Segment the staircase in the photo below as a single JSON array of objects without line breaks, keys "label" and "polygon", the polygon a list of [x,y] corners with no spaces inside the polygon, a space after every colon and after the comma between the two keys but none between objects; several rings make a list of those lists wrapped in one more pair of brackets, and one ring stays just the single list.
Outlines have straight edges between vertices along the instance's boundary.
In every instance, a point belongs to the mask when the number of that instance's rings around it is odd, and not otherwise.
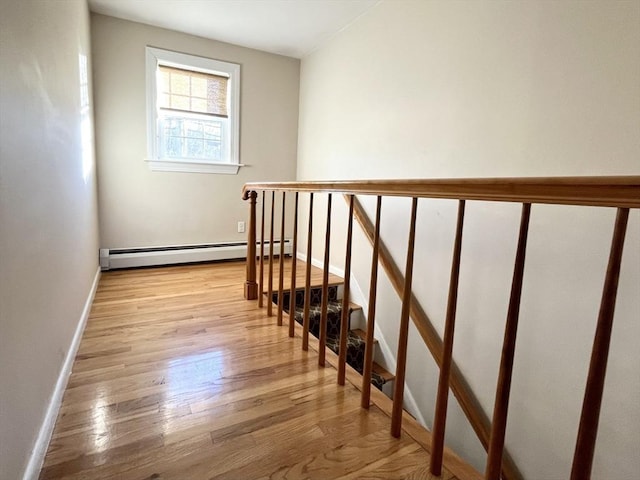
[{"label": "staircase", "polygon": [[[340,332],[343,304],[339,296],[339,284],[333,284],[328,286],[327,331],[327,339],[326,346],[335,353],[339,353]],[[351,315],[362,310],[360,305],[349,303],[347,350],[347,363],[359,373],[363,373],[366,341],[366,332],[360,328],[351,329]],[[309,332],[317,338],[319,337],[320,329],[322,294],[322,285],[311,285],[310,293]],[[374,361],[371,384],[383,392],[383,387],[394,380],[395,376],[379,364]],[[305,288],[295,290],[295,311],[294,318],[298,324],[303,325]],[[283,291],[283,311],[289,315],[291,290]],[[278,303],[278,293],[273,291],[272,301],[276,306]],[[374,339],[374,345],[377,345],[378,341]],[[374,349],[374,359],[376,354]]]}]

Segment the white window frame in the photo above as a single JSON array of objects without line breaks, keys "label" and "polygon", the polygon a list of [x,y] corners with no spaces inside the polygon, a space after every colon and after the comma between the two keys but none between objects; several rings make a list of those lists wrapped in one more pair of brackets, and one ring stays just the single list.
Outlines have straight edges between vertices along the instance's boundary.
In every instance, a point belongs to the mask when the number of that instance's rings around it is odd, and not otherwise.
[{"label": "white window frame", "polygon": [[[239,160],[240,65],[188,54],[175,52],[152,47],[146,47],[146,79],[147,101],[147,161],[151,170],[156,171],[203,173],[237,174],[239,169],[242,165]],[[159,126],[157,80],[157,65],[165,65],[199,72],[229,76],[228,82],[230,91],[228,96],[229,132],[228,154],[224,162],[200,160],[161,158],[159,142]]]}]

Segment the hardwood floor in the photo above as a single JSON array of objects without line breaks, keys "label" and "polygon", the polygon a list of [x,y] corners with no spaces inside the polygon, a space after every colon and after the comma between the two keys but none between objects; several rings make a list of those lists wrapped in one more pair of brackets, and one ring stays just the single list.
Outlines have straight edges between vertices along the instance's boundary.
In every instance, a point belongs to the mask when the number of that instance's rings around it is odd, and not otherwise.
[{"label": "hardwood floor", "polygon": [[[421,479],[432,478],[428,473],[429,434],[406,414],[401,439],[394,439],[389,432],[390,401],[376,389],[370,410],[361,410],[359,392],[350,382],[344,388],[336,384],[335,355],[327,352],[328,368],[318,368],[316,351],[302,352],[300,338],[289,339],[286,327],[278,327],[254,301],[243,300],[244,263],[223,263],[219,264],[104,272],[75,361],[40,479],[185,479],[402,478]],[[479,478],[478,474],[448,451],[444,479]],[[349,369],[348,380],[358,386],[359,374]],[[321,273],[314,271],[316,282]]]}]

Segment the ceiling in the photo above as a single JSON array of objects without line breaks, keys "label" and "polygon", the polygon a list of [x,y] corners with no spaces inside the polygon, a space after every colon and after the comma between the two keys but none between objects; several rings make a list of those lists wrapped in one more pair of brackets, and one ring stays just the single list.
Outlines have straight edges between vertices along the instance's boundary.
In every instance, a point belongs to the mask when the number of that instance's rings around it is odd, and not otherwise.
[{"label": "ceiling", "polygon": [[301,58],[314,50],[336,33],[343,29],[380,0],[88,0],[91,11],[115,17],[156,26],[278,54]]}]

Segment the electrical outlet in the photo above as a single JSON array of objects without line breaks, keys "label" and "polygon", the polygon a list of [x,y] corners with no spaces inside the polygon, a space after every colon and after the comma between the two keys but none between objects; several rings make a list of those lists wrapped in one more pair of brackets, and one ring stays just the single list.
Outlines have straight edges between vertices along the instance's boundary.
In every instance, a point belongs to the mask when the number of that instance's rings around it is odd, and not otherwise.
[{"label": "electrical outlet", "polygon": [[237,232],[240,233],[244,233],[245,231],[245,222],[243,221],[239,221],[237,225]]}]

